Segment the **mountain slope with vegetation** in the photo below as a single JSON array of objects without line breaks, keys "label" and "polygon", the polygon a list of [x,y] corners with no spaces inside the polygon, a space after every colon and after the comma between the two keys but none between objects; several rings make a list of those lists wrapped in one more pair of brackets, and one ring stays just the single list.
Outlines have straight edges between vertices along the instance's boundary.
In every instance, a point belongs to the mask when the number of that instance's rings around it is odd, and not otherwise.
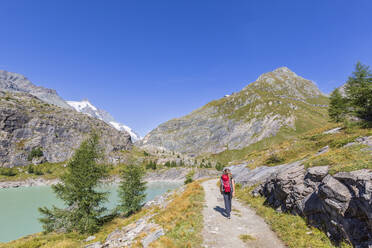
[{"label": "mountain slope with vegetation", "polygon": [[262,75],[254,82],[245,87],[242,91],[212,102],[183,117],[171,120],[160,125],[146,136],[138,145],[145,149],[162,149],[184,153],[193,156],[204,154],[213,154],[232,149],[241,149],[262,140],[275,136],[285,138],[322,126],[326,123],[328,118],[327,113],[328,98],[322,94],[314,83],[297,75],[285,67],[283,67]]},{"label": "mountain slope with vegetation", "polygon": [[70,158],[74,150],[79,146],[82,141],[92,130],[96,130],[101,137],[101,141],[104,146],[105,154],[108,155],[117,151],[132,149],[132,144],[130,136],[127,132],[119,131],[102,121],[74,111],[45,103],[34,96],[27,93],[7,92],[0,91],[0,167],[6,167],[23,166],[32,163],[37,164],[47,162],[57,163],[65,161]]}]

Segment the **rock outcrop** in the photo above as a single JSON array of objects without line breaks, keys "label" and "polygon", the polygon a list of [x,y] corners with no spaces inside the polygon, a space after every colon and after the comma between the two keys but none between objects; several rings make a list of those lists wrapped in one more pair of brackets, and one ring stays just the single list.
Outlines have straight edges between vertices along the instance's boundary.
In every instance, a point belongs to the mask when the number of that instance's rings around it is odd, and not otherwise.
[{"label": "rock outcrop", "polygon": [[250,84],[241,91],[209,103],[203,107],[183,117],[171,120],[158,126],[141,140],[138,145],[145,149],[163,149],[195,156],[206,153],[218,153],[228,149],[240,149],[269,137],[280,136],[282,132],[288,135],[302,132],[325,124],[327,120],[327,108],[328,99],[322,94],[314,83],[295,74],[287,68],[283,67],[262,75],[255,82]]},{"label": "rock outcrop", "polygon": [[372,247],[372,171],[366,169],[350,172],[340,172],[332,176],[328,174],[328,166],[308,168],[307,171],[301,163],[294,166],[291,166],[283,170],[279,170],[273,174],[262,184],[252,192],[255,195],[261,195],[265,197],[268,204],[279,211],[289,212],[306,218],[309,224],[321,229],[325,231],[329,237],[337,243],[345,240],[351,243],[356,247]]},{"label": "rock outcrop", "polygon": [[33,151],[38,160],[52,162],[61,162],[70,158],[74,151],[92,130],[96,130],[101,137],[101,141],[104,146],[106,157],[110,154],[117,151],[131,149],[132,145],[130,135],[126,132],[117,130],[102,121],[96,119],[69,109],[62,108],[48,104],[27,93],[13,93],[0,91],[0,166],[10,167],[27,165],[31,163]]}]

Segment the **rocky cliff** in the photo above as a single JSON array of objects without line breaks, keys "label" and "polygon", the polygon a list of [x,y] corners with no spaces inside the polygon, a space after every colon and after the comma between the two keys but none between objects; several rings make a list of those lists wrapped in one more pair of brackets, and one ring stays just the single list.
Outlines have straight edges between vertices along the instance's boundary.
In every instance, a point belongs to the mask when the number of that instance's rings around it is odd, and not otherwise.
[{"label": "rocky cliff", "polygon": [[328,99],[322,94],[314,83],[297,75],[286,67],[282,67],[260,76],[255,82],[250,84],[241,91],[212,102],[183,117],[171,120],[160,125],[146,136],[138,145],[146,149],[164,149],[194,155],[199,155],[205,153],[218,153],[228,149],[240,149],[263,139],[281,134],[300,133],[325,124],[327,119],[327,108]]},{"label": "rocky cliff", "polygon": [[367,169],[350,172],[340,172],[332,176],[328,174],[328,166],[314,167],[307,169],[300,163],[289,167],[274,174],[264,183],[254,190],[253,194],[265,196],[267,203],[278,210],[297,214],[307,219],[308,223],[325,231],[329,237],[337,243],[346,240],[353,244],[356,247],[372,247],[372,171]]},{"label": "rocky cliff", "polygon": [[0,70],[0,90],[10,92],[19,92],[28,93],[34,96],[47,103],[55,105],[61,107],[61,108],[72,109],[57,93],[55,90],[42,87],[36,86],[29,81],[26,77],[20,74],[16,73],[8,72],[9,71]]},{"label": "rocky cliff", "polygon": [[66,160],[71,157],[75,148],[79,146],[81,142],[94,128],[101,136],[101,141],[104,146],[106,157],[115,151],[131,149],[132,145],[130,135],[126,132],[121,132],[102,121],[77,112],[55,106],[44,102],[30,94],[26,93],[16,93],[0,91],[0,166],[10,167],[26,165],[30,163],[33,158],[35,163],[46,162],[61,162]]}]

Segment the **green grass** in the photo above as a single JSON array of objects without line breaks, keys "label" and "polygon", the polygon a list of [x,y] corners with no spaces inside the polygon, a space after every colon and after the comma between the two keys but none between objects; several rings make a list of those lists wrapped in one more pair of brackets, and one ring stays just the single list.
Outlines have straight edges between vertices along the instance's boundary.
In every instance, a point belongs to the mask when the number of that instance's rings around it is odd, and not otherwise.
[{"label": "green grass", "polygon": [[[17,175],[11,176],[1,175],[3,173],[0,173],[0,177],[0,181],[22,181],[28,179],[42,178],[47,179],[54,179],[60,177],[65,170],[66,169],[62,166],[66,163],[65,162],[55,163],[47,163],[49,162],[37,165],[22,166],[24,167],[13,167],[13,171],[15,171]],[[29,171],[30,166],[32,167],[33,173],[29,173],[30,169]],[[5,168],[0,168],[0,171],[5,170]]]},{"label": "green grass", "polygon": [[[277,233],[278,237],[290,248],[331,248],[336,246],[331,242],[325,233],[318,229],[307,225],[306,222],[302,217],[284,213],[279,213],[272,208],[264,205],[265,198],[261,197],[253,197],[250,193],[254,187],[250,187],[243,188],[237,187],[236,194],[237,198],[247,204],[256,211],[256,213],[264,219],[271,227],[273,231]],[[346,248],[352,247],[344,243],[340,247]]]},{"label": "green grass", "polygon": [[155,222],[162,226],[166,233],[165,235],[151,245],[151,247],[202,247],[202,238],[201,234],[203,226],[203,218],[202,213],[204,198],[204,191],[198,180],[187,185],[185,190],[180,194],[175,196],[173,200],[166,209],[160,211],[158,215],[154,217]]},{"label": "green grass", "polygon": [[[344,127],[340,124],[329,123],[320,128],[308,131],[303,134],[292,135],[284,130],[280,132],[277,136],[268,138],[240,150],[231,150],[209,156],[210,160],[218,161],[225,165],[230,162],[239,163],[247,161],[251,169],[264,165],[272,166],[283,163],[287,163],[305,159],[308,161],[304,164],[309,167],[325,165],[329,165],[331,174],[341,171],[349,171],[366,168],[372,170],[372,154],[367,151],[363,151],[364,146],[360,145],[356,145],[348,147],[343,147],[348,143],[352,142],[359,137],[372,136],[372,128],[364,128],[356,125]],[[344,128],[338,133],[332,134],[324,134],[323,132],[340,126]],[[330,147],[329,151],[321,155],[316,155],[319,150],[327,145]]]}]

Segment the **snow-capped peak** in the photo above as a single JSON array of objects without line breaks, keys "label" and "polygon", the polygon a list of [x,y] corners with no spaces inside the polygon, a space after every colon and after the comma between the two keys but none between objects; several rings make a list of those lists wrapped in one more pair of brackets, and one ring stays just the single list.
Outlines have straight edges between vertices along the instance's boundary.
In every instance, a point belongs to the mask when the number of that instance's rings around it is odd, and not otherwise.
[{"label": "snow-capped peak", "polygon": [[90,100],[85,99],[81,101],[68,101],[66,102],[76,110],[80,112],[85,108],[90,108],[94,110],[95,111],[97,111],[97,108],[88,101]]},{"label": "snow-capped peak", "polygon": [[131,136],[133,142],[141,139],[142,138],[129,127],[121,123],[116,122],[114,118],[107,112],[103,110],[97,108],[86,99],[85,99],[81,101],[66,101],[67,103],[77,111],[88,115],[95,118],[102,120],[116,129],[120,131],[124,131],[128,132]]}]

